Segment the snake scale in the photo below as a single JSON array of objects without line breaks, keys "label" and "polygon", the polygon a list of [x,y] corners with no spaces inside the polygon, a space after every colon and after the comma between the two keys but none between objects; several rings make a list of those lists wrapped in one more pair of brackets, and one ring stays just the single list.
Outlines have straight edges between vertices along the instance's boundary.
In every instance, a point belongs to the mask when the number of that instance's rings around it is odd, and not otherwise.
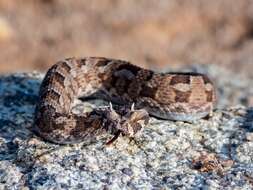
[{"label": "snake scale", "polygon": [[[45,139],[55,143],[63,144],[76,143],[94,138],[97,135],[108,132],[115,136],[108,143],[114,142],[120,134],[132,137],[148,123],[149,115],[168,120],[192,121],[197,120],[211,114],[216,99],[214,86],[207,76],[199,73],[160,73],[139,67],[126,61],[99,57],[88,57],[84,58],[69,58],[58,62],[49,69],[42,82],[39,93],[39,100],[36,108],[34,122],[36,131]],[[72,113],[73,101],[77,98],[90,96],[99,97],[120,105],[125,105],[124,108],[115,111],[112,107],[108,108],[95,109],[91,112],[80,114]],[[134,102],[136,109],[130,108]]]}]

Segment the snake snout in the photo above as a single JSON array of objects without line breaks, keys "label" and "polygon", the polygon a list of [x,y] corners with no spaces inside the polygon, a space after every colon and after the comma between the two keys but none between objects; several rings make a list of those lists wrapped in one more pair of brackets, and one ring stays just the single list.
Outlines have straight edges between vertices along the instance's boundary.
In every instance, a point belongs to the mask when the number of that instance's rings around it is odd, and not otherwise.
[{"label": "snake snout", "polygon": [[122,133],[122,134],[126,135],[130,137],[133,137],[147,125],[149,121],[149,115],[147,111],[143,109],[139,109],[141,110],[132,110],[125,115],[124,115],[122,120],[121,123],[120,129]]}]

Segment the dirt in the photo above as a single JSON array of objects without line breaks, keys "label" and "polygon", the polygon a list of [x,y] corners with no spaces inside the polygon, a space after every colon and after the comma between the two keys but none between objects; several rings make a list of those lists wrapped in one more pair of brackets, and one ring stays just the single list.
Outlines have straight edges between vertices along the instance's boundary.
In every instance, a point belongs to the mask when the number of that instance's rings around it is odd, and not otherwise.
[{"label": "dirt", "polygon": [[217,0],[211,1],[191,0],[187,1],[179,0],[166,1],[162,0],[109,0],[99,1],[77,0],[73,1],[63,0],[20,0],[14,1],[0,0],[0,73],[18,72],[36,70],[44,71],[58,60],[67,57],[102,56],[129,60],[138,65],[149,68],[161,70],[167,68],[178,68],[190,64],[217,64],[252,76],[253,63],[253,1],[249,0],[232,1],[228,0]]}]

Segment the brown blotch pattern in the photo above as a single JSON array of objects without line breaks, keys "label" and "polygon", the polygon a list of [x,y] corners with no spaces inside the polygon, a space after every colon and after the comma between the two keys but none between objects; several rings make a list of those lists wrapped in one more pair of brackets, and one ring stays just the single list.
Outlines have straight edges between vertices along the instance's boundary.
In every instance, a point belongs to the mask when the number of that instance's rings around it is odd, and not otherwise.
[{"label": "brown blotch pattern", "polygon": [[213,91],[205,91],[206,95],[206,101],[208,102],[212,102],[213,100]]},{"label": "brown blotch pattern", "polygon": [[130,64],[127,62],[124,63],[126,64],[122,64],[117,68],[117,72],[118,71],[125,69],[132,72],[134,75],[137,75],[138,71],[142,70],[141,69],[140,67]]},{"label": "brown blotch pattern", "polygon": [[174,85],[179,83],[183,83],[190,84],[190,76],[186,75],[177,75],[179,76],[174,76],[171,78],[170,85]]},{"label": "brown blotch pattern", "polygon": [[96,66],[102,67],[100,66],[106,66],[109,62],[110,64],[111,60],[105,59],[101,59],[97,61]]},{"label": "brown blotch pattern", "polygon": [[130,82],[130,81],[126,79],[120,78],[118,78],[115,82],[115,86],[116,90],[119,95],[122,95],[127,92],[129,88],[128,89]]},{"label": "brown blotch pattern", "polygon": [[55,72],[54,77],[55,80],[63,86],[64,86],[64,82],[65,78],[61,73],[57,72]]},{"label": "brown blotch pattern", "polygon": [[84,65],[86,65],[86,59],[82,59],[84,60],[76,60],[71,63],[74,64],[75,67],[79,69]]},{"label": "brown blotch pattern", "polygon": [[84,59],[80,59],[80,63],[83,65],[86,65],[86,58],[82,58]]},{"label": "brown blotch pattern", "polygon": [[134,100],[138,97],[139,97],[139,94],[142,88],[141,85],[142,84],[135,81],[133,81],[130,83],[129,84],[128,88],[126,92],[129,96],[131,98]]},{"label": "brown blotch pattern", "polygon": [[141,69],[138,73],[136,78],[142,81],[139,82],[147,82],[151,80],[153,78],[154,72],[144,69],[142,71]]},{"label": "brown blotch pattern", "polygon": [[53,90],[47,91],[48,92],[44,95],[49,96],[50,96],[50,98],[57,102],[59,101],[59,99],[61,96],[59,93],[52,89]]},{"label": "brown blotch pattern", "polygon": [[61,62],[61,66],[63,70],[64,69],[68,74],[70,72],[71,68],[68,64],[67,62]]},{"label": "brown blotch pattern", "polygon": [[[138,84],[142,81],[141,80],[135,77],[132,79],[128,79],[126,76],[122,75],[116,76],[112,74],[110,78],[109,77],[107,81],[103,81],[104,85],[107,89],[114,88],[116,89],[117,94],[122,95],[128,93],[130,97],[137,94],[140,85]],[[141,69],[139,67],[131,65],[128,63],[126,62],[124,63],[118,67],[117,68],[115,72],[123,70],[125,70],[125,69],[132,73],[134,76],[138,75],[138,71]],[[138,83],[137,81],[138,79]]]},{"label": "brown blotch pattern", "polygon": [[181,102],[181,103],[185,102],[185,103],[189,102],[190,94],[191,96],[191,91],[184,92],[174,89],[175,91],[176,97],[175,98],[175,102]]},{"label": "brown blotch pattern", "polygon": [[177,76],[173,76],[170,81],[170,85],[174,85],[179,83],[183,83],[190,84],[191,81],[190,76],[184,75],[179,75]]},{"label": "brown blotch pattern", "polygon": [[41,87],[41,91],[42,91],[44,86],[49,86],[51,84],[52,80],[53,79],[49,76],[46,76],[42,82]]},{"label": "brown blotch pattern", "polygon": [[155,98],[156,93],[157,89],[158,88],[153,88],[145,85],[143,86],[142,87],[142,88],[140,92],[140,96],[142,97],[146,97]]},{"label": "brown blotch pattern", "polygon": [[211,80],[206,76],[204,75],[202,76],[204,83],[205,84],[209,83],[212,84]]}]

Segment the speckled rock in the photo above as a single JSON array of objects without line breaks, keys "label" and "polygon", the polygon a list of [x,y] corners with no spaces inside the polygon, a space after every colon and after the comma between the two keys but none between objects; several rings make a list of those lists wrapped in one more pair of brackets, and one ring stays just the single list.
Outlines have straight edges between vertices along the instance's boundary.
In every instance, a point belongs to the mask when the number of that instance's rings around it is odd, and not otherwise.
[{"label": "speckled rock", "polygon": [[[150,123],[139,136],[134,139],[130,139],[126,137],[120,137],[113,145],[105,146],[106,139],[110,138],[109,134],[100,136],[93,142],[62,146],[46,142],[32,132],[33,115],[38,96],[38,89],[43,75],[38,73],[8,75],[0,77],[0,189],[198,189],[202,188],[215,189],[253,189],[253,108],[246,108],[244,100],[253,91],[248,78],[241,79],[242,76],[236,75],[216,66],[195,66],[190,69],[207,73],[215,79],[219,95],[219,101],[213,117],[203,119],[193,123],[166,121],[152,118]],[[107,105],[107,102],[99,101],[84,103],[77,101],[75,111],[80,112],[86,108],[101,105]]]}]

